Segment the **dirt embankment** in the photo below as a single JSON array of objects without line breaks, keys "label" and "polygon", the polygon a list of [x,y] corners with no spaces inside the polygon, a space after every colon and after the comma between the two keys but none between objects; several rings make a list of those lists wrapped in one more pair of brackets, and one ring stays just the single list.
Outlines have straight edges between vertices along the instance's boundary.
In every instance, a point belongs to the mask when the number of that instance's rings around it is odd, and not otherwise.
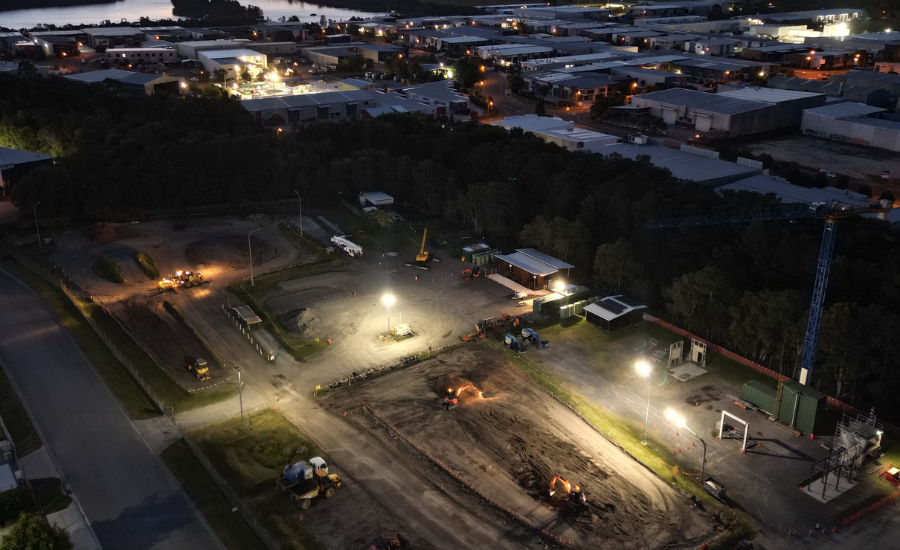
[{"label": "dirt embankment", "polygon": [[[199,270],[208,266],[215,265],[227,270],[245,269],[249,267],[250,252],[248,248],[248,240],[241,235],[214,237],[194,242],[188,245],[185,250],[185,255],[191,265],[195,265]],[[258,266],[270,261],[276,256],[276,250],[274,246],[267,242],[255,237],[250,237],[249,247],[252,251],[253,265]]]},{"label": "dirt embankment", "polygon": [[[445,353],[433,360],[337,391],[327,402],[338,412],[363,402],[399,432],[482,491],[501,506],[514,510],[528,521],[581,548],[616,548],[653,549],[688,546],[699,541],[711,528],[709,521],[687,506],[686,498],[630,458],[569,410],[539,388],[502,354],[481,343]],[[588,498],[584,507],[568,506],[560,484],[551,498],[550,481],[555,473],[582,487]],[[484,394],[467,388],[458,395],[459,405],[447,411],[442,405],[448,389],[463,387],[470,382]]]}]

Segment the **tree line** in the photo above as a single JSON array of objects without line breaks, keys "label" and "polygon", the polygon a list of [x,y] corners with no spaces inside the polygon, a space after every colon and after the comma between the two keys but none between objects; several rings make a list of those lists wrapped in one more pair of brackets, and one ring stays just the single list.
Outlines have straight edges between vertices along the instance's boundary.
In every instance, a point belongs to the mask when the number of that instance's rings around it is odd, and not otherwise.
[{"label": "tree line", "polygon": [[[407,115],[315,125],[295,132],[272,133],[260,127],[236,101],[220,97],[121,97],[102,85],[86,86],[60,79],[0,77],[0,145],[56,155],[57,164],[32,171],[12,188],[13,200],[26,212],[41,200],[40,214],[90,220],[140,210],[290,198],[297,192],[312,203],[355,198],[360,191],[379,190],[394,196],[397,207],[409,219],[441,218],[507,251],[517,246],[534,246],[575,264],[578,277],[604,293],[624,293],[639,299],[663,317],[783,374],[794,375],[799,364],[822,230],[822,221],[773,222],[700,228],[645,229],[650,219],[759,208],[777,204],[775,197],[746,192],[720,194],[709,188],[678,180],[644,156],[637,159],[569,151],[516,130]],[[900,323],[900,244],[884,222],[867,219],[841,221],[829,288],[815,383],[842,400],[891,408],[892,395],[900,386],[900,360],[887,343]]]}]

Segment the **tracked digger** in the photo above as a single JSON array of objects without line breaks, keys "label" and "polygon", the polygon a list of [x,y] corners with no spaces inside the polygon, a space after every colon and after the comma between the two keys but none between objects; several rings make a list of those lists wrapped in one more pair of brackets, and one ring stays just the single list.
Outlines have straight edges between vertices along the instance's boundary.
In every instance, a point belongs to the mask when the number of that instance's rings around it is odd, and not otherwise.
[{"label": "tracked digger", "polygon": [[433,259],[429,251],[424,250],[427,236],[427,229],[426,227],[423,233],[422,243],[414,261],[404,264],[409,267],[414,267],[425,270],[430,270],[429,264]]},{"label": "tracked digger", "polygon": [[571,507],[575,509],[581,509],[586,503],[586,496],[579,486],[575,484],[574,489],[569,482],[557,473],[555,473],[550,483],[549,494],[552,497],[556,492],[557,483],[561,486],[566,495],[566,503]]},{"label": "tracked digger", "polygon": [[456,389],[448,388],[444,400],[444,404],[445,408],[449,409],[458,405],[458,399],[462,392],[468,389],[471,389],[477,393],[479,397],[484,397],[482,390],[478,389],[471,381]]}]

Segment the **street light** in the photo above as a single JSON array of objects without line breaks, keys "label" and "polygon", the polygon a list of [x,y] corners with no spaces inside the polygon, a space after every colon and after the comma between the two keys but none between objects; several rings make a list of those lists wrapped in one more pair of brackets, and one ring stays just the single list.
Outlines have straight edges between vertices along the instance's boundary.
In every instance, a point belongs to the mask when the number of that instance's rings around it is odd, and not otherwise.
[{"label": "street light", "polygon": [[238,373],[239,383],[239,396],[240,406],[241,418],[241,422],[242,432],[244,429],[244,417],[242,401],[242,390],[241,371],[240,367],[236,367]]},{"label": "street light", "polygon": [[674,422],[679,426],[687,430],[695,436],[701,443],[703,447],[703,452],[700,475],[700,483],[703,484],[704,480],[704,474],[706,458],[707,448],[705,441],[686,425],[684,417],[677,414],[672,410],[670,409],[666,411],[666,417]]},{"label": "street light", "polygon": [[642,441],[643,446],[647,444],[646,437],[647,429],[647,425],[649,421],[650,397],[650,376],[652,369],[648,362],[642,360],[637,362],[635,366],[638,374],[640,376],[647,379],[647,403]]},{"label": "street light", "polygon": [[253,269],[252,262],[253,264],[252,255],[252,249],[250,236],[254,232],[264,228],[262,226],[252,230],[248,234],[248,250],[250,258],[249,257],[250,264],[251,286],[255,286],[253,273]]},{"label": "street light", "polygon": [[300,226],[300,233],[301,237],[303,236],[302,217],[302,200],[298,191],[295,190],[295,193],[298,197],[299,208]]},{"label": "street light", "polygon": [[36,227],[37,235],[37,239],[39,244],[39,248],[42,247],[41,239],[39,229],[38,221],[36,213],[37,206],[42,202],[38,201],[34,206],[34,215]]},{"label": "street light", "polygon": [[391,328],[390,315],[390,308],[395,302],[395,297],[391,294],[385,294],[382,298],[382,303],[387,307],[388,315],[388,334],[390,335]]}]

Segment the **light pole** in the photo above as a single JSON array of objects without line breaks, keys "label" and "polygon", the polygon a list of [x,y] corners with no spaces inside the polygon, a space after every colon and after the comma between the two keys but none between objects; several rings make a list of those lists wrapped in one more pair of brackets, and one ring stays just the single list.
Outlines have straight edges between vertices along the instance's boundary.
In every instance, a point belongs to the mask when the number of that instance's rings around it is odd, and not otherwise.
[{"label": "light pole", "polygon": [[240,406],[241,418],[241,422],[242,432],[244,429],[244,418],[242,400],[242,389],[241,372],[241,368],[237,367],[239,382],[239,396]]},{"label": "light pole", "polygon": [[647,430],[647,425],[649,421],[650,397],[650,375],[652,370],[650,365],[645,361],[638,361],[635,366],[639,376],[647,379],[647,403],[642,441],[643,446],[647,444],[646,436]]},{"label": "light pole", "polygon": [[37,206],[42,202],[38,201],[34,206],[34,215],[36,227],[37,235],[37,239],[39,244],[39,248],[43,246],[42,245],[39,229],[38,219],[36,213]]},{"label": "light pole", "polygon": [[673,410],[668,410],[666,413],[667,418],[674,421],[679,426],[687,430],[691,433],[701,442],[703,449],[700,476],[700,483],[703,484],[704,480],[704,476],[707,448],[705,441],[686,425],[684,417],[677,415]]},{"label": "light pole", "polygon": [[300,233],[301,237],[303,236],[302,217],[302,200],[298,191],[294,190],[295,194],[297,194],[298,198],[299,207],[300,225]]},{"label": "light pole", "polygon": [[262,226],[252,230],[248,234],[248,247],[250,267],[251,282],[251,286],[255,286],[253,272],[252,248],[250,236],[254,232],[264,228]]},{"label": "light pole", "polygon": [[390,335],[391,331],[390,314],[390,309],[391,305],[395,302],[395,297],[391,294],[385,294],[382,298],[382,303],[387,306],[388,318],[388,334]]}]

